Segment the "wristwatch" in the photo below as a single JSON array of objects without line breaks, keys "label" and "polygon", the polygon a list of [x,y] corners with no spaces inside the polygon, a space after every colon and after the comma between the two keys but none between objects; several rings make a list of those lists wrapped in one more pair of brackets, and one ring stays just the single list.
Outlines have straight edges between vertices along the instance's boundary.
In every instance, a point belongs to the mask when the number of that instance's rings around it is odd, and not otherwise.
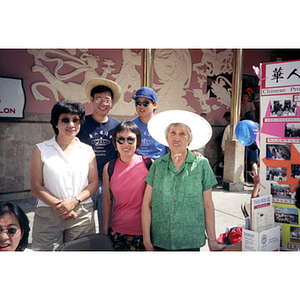
[{"label": "wristwatch", "polygon": [[81,202],[81,201],[80,197],[76,196],[75,198],[78,202],[79,205]]}]

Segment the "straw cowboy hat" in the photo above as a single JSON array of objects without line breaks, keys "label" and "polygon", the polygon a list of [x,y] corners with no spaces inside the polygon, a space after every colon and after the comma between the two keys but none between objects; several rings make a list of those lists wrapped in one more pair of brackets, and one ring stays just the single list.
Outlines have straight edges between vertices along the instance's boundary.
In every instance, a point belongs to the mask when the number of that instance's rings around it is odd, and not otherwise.
[{"label": "straw cowboy hat", "polygon": [[112,107],[117,103],[121,96],[121,88],[116,82],[103,78],[93,78],[87,82],[85,90],[86,92],[87,98],[90,99],[92,89],[96,87],[97,86],[101,86],[99,85],[105,86],[111,89],[113,93],[113,96]]},{"label": "straw cowboy hat", "polygon": [[212,134],[212,129],[210,124],[203,118],[197,114],[188,111],[178,110],[170,110],[159,113],[150,119],[148,123],[148,129],[150,134],[155,140],[164,145],[168,146],[167,139],[166,141],[165,134],[166,128],[172,123],[182,123],[186,125],[191,129],[192,135],[192,140],[187,148],[190,150],[195,150],[200,148],[209,142],[211,138]]}]

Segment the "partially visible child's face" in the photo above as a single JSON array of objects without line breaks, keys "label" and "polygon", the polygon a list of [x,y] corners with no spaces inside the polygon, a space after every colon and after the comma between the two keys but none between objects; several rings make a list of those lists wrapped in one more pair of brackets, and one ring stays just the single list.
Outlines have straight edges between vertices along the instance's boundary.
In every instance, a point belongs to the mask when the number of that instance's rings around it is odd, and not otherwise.
[{"label": "partially visible child's face", "polygon": [[[0,217],[0,251],[15,251],[19,244],[22,238],[23,234],[21,230],[20,225],[18,219],[14,214],[10,214],[6,213]],[[13,229],[17,229],[16,233],[12,234],[6,231]],[[1,234],[1,231],[5,231],[3,232]]]}]

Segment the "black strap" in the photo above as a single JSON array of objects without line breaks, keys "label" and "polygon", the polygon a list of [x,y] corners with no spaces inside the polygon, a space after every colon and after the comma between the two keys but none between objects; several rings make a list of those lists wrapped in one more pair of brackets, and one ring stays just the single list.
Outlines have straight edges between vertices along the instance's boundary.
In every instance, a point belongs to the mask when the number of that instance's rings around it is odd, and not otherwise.
[{"label": "black strap", "polygon": [[[117,159],[114,159],[110,161],[108,165],[108,169],[109,181],[110,182],[112,176],[114,171],[115,164]],[[152,164],[152,160],[150,156],[142,156],[147,169],[148,170],[149,170]]]},{"label": "black strap", "polygon": [[117,158],[116,158],[112,160],[111,160],[108,165],[108,171],[107,169],[109,177],[109,182],[110,182],[112,174],[113,174],[115,165]]},{"label": "black strap", "polygon": [[150,156],[143,156],[144,161],[147,168],[149,170],[152,164],[152,160]]}]

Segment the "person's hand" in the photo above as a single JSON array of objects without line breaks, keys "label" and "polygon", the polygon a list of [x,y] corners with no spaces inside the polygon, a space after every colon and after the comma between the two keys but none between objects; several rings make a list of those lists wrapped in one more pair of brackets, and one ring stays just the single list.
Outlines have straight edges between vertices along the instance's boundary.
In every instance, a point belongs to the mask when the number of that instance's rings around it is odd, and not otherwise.
[{"label": "person's hand", "polygon": [[254,182],[254,184],[258,184],[260,183],[260,179],[258,171],[256,174],[255,171],[252,170],[249,174],[252,178]]},{"label": "person's hand", "polygon": [[204,157],[201,153],[195,150],[193,151],[192,151],[194,155],[202,157]]},{"label": "person's hand", "polygon": [[225,245],[221,244],[220,244],[215,240],[208,240],[208,244],[210,252],[211,251],[221,251],[225,249],[226,247]]},{"label": "person's hand", "polygon": [[73,210],[67,214],[66,214],[62,216],[61,214],[62,219],[65,220],[72,219],[76,219],[77,217],[77,215]]},{"label": "person's hand", "polygon": [[68,215],[75,207],[77,203],[72,200],[74,199],[63,199],[65,200],[60,200],[55,203],[55,205],[54,209],[58,212],[60,216],[64,217]]},{"label": "person's hand", "polygon": [[204,157],[201,153],[195,150],[193,151],[192,151],[194,155],[202,157]]},{"label": "person's hand", "polygon": [[146,251],[155,251],[155,247],[152,245],[151,241],[147,241],[145,240],[143,241]]}]

